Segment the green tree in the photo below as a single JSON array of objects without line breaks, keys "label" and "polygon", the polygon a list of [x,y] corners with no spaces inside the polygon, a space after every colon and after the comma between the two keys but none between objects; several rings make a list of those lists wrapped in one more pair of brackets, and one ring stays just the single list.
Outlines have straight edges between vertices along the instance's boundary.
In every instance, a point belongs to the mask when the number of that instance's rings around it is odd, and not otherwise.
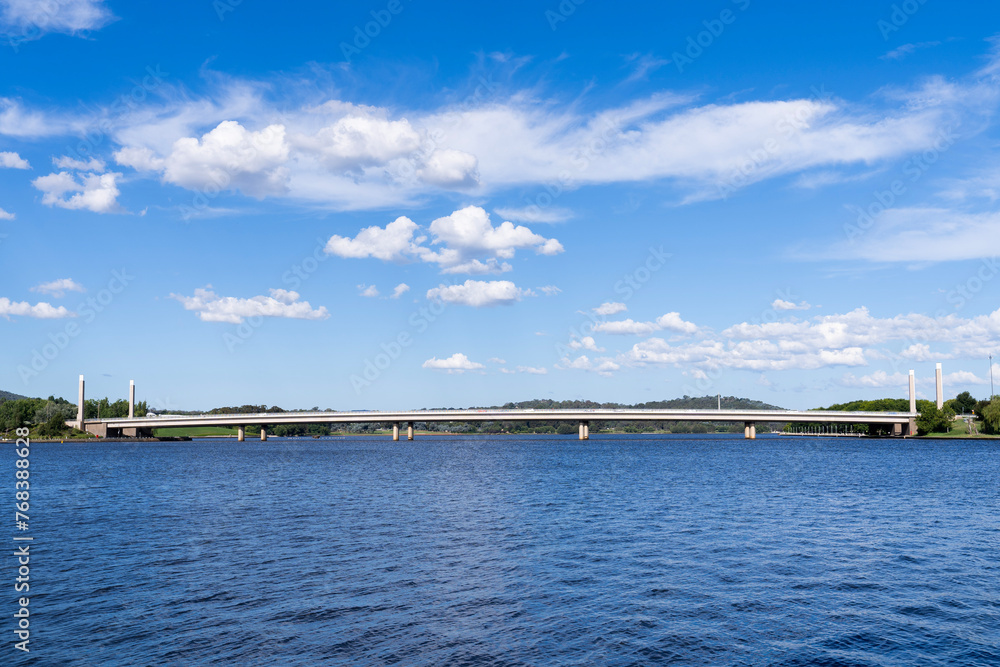
[{"label": "green tree", "polygon": [[982,409],[981,416],[983,425],[983,429],[986,433],[993,434],[1000,434],[1000,397],[995,397]]},{"label": "green tree", "polygon": [[959,412],[968,414],[973,412],[977,402],[968,391],[964,391],[956,396],[954,400],[957,408],[956,412]]},{"label": "green tree", "polygon": [[43,424],[36,430],[37,434],[46,437],[55,437],[68,431],[69,427],[66,426],[65,421],[60,414],[54,414]]},{"label": "green tree", "polygon": [[948,408],[938,409],[933,403],[927,402],[927,404],[920,407],[920,415],[916,420],[919,435],[926,435],[932,433],[947,433],[950,429],[952,420],[954,417],[954,412]]}]

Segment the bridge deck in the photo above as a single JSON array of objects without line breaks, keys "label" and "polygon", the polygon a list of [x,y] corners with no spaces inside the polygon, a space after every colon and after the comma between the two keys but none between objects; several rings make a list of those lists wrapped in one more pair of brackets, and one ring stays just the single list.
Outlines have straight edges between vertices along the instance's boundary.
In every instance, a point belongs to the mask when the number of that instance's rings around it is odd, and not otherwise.
[{"label": "bridge deck", "polygon": [[231,426],[326,423],[463,422],[490,421],[667,421],[842,423],[895,424],[906,423],[918,416],[918,412],[860,412],[769,410],[682,410],[592,409],[544,409],[470,410],[359,411],[341,412],[299,412],[240,414],[170,415],[124,419],[87,420],[87,424],[102,424],[110,428],[158,428],[204,426]]}]

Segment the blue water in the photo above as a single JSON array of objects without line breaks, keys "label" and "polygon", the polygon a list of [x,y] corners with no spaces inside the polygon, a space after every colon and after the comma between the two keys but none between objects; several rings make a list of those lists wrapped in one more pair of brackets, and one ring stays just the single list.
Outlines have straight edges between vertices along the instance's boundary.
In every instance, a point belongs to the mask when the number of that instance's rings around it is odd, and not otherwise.
[{"label": "blue water", "polygon": [[[582,442],[570,437],[419,437],[413,443],[382,438],[272,439],[266,443],[201,440],[185,443],[34,445],[32,454],[31,656],[19,663],[90,665],[663,665],[1000,665],[1000,444],[981,441],[887,441],[850,439],[611,436]],[[2,634],[13,643],[9,611],[2,611]],[[0,465],[13,470],[11,447],[5,447]],[[4,603],[12,614],[16,597],[7,590]],[[12,581],[15,564],[8,555],[5,568]]]}]

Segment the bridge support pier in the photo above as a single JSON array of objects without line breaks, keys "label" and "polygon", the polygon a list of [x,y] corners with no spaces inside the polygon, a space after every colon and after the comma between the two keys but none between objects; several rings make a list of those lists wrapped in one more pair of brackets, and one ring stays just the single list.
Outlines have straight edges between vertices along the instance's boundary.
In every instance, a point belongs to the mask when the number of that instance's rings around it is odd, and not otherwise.
[{"label": "bridge support pier", "polygon": [[407,439],[410,441],[414,440],[414,422],[408,422],[407,427]]},{"label": "bridge support pier", "polygon": [[85,417],[84,413],[85,397],[85,384],[84,375],[79,375],[78,403],[77,422],[75,427],[79,430],[85,430]]},{"label": "bridge support pier", "polygon": [[260,435],[260,439],[262,442],[267,440],[267,433],[266,426],[262,425],[261,425]]},{"label": "bridge support pier", "polygon": [[579,440],[589,440],[589,422],[585,421],[581,421],[579,424]]},{"label": "bridge support pier", "polygon": [[400,427],[399,423],[393,423],[392,428],[392,437],[393,441],[399,441],[399,437]]},{"label": "bridge support pier", "polygon": [[756,439],[756,433],[755,422],[745,422],[745,439]]},{"label": "bridge support pier", "polygon": [[238,442],[245,442],[245,425],[238,425],[238,435],[237,433]]}]

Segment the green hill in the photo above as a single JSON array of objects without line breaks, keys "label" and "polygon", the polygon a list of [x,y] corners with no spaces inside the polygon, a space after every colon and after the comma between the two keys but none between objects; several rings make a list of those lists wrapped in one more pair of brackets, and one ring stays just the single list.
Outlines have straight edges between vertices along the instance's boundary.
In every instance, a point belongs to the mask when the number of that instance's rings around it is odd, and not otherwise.
[{"label": "green hill", "polygon": [[0,390],[0,403],[13,400],[23,400],[29,397],[20,395],[10,392]]}]

